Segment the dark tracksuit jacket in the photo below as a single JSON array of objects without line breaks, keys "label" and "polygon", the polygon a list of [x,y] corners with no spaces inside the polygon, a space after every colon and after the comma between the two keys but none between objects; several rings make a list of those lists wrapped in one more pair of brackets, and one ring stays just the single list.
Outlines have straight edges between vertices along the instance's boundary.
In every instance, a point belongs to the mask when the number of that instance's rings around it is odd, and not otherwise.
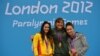
[{"label": "dark tracksuit jacket", "polygon": [[[66,34],[65,30],[59,30],[53,29],[52,31],[52,35],[54,42],[54,47],[55,45],[54,52],[54,56],[71,56],[69,54],[68,43]],[[60,35],[61,39],[59,41],[59,38],[58,33]],[[59,46],[59,42],[61,42],[61,46]]]}]

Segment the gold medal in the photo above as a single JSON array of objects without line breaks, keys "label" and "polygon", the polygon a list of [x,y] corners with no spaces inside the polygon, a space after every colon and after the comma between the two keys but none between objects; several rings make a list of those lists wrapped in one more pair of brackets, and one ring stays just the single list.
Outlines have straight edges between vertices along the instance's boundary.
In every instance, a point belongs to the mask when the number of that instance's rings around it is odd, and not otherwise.
[{"label": "gold medal", "polygon": [[60,48],[62,44],[60,43],[62,42],[59,42],[59,46]]}]

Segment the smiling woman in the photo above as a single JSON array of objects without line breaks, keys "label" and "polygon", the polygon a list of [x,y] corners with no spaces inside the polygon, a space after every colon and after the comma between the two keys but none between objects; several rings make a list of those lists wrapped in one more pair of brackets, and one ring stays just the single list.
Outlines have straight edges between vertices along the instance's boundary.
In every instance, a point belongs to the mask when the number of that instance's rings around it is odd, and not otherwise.
[{"label": "smiling woman", "polygon": [[49,14],[53,13],[57,13],[57,10],[58,6],[56,5],[48,5],[50,6],[43,4],[42,6],[41,3],[42,2],[38,1],[37,5],[35,5],[29,6],[31,5],[23,6],[25,5],[22,6],[16,5],[12,7],[11,8],[10,3],[7,3],[6,10],[5,11],[5,15],[16,15],[23,14],[21,15],[26,14],[39,14],[40,13],[45,14],[49,13]]}]

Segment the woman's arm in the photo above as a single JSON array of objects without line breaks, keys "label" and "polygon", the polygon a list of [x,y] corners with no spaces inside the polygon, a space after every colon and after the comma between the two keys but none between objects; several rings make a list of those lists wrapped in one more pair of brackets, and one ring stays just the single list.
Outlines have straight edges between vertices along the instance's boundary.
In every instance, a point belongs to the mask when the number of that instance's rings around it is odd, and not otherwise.
[{"label": "woman's arm", "polygon": [[83,56],[86,52],[88,48],[88,46],[87,42],[85,38],[86,37],[82,35],[80,38],[81,44],[82,42],[82,47],[78,53],[79,53],[79,55]]},{"label": "woman's arm", "polygon": [[38,49],[37,49],[39,37],[37,33],[36,35],[34,35],[33,39],[32,48],[35,56],[38,56]]}]

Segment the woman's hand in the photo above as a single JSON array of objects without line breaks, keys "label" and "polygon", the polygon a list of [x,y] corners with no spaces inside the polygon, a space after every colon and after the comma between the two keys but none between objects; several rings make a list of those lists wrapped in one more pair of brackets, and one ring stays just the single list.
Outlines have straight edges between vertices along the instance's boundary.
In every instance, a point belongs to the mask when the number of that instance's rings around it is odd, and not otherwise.
[{"label": "woman's hand", "polygon": [[72,56],[77,56],[77,52],[75,48],[71,49]]}]

